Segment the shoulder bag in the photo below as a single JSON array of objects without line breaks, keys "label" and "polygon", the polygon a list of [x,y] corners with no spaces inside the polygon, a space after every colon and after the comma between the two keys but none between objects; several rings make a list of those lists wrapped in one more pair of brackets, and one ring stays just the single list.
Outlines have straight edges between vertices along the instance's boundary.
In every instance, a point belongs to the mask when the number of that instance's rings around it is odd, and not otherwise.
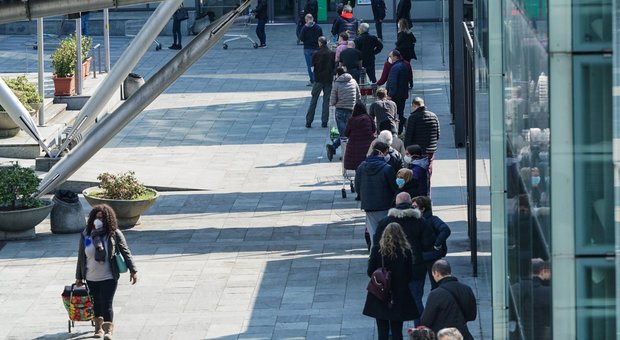
[{"label": "shoulder bag", "polygon": [[368,292],[389,305],[393,305],[393,301],[391,291],[391,277],[392,273],[386,268],[384,264],[384,259],[382,255],[381,259],[383,264],[371,274],[370,280],[367,287]]},{"label": "shoulder bag", "polygon": [[115,233],[116,245],[116,251],[113,257],[117,265],[117,267],[119,271],[119,273],[126,273],[128,270],[127,266],[123,257],[118,248],[118,239]]}]

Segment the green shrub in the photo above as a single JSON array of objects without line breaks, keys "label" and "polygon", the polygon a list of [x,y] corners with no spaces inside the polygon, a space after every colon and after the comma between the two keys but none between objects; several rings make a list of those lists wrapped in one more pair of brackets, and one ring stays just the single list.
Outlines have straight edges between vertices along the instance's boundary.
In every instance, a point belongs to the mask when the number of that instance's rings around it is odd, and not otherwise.
[{"label": "green shrub", "polygon": [[99,186],[104,191],[98,195],[98,197],[109,199],[132,200],[138,199],[148,193],[147,188],[136,179],[134,171],[128,171],[128,172],[115,175],[108,173],[102,173],[96,178],[100,181]]},{"label": "green shrub", "polygon": [[[74,74],[77,60],[76,52],[77,54],[76,36],[71,35],[60,41],[59,46],[51,56],[52,66],[57,77],[67,77]],[[86,59],[91,48],[92,42],[92,38],[86,36],[82,36],[82,60]]]},{"label": "green shrub", "polygon": [[[25,107],[29,111],[33,110],[32,104],[40,104],[43,102],[43,98],[39,95],[37,86],[33,83],[29,82],[26,76],[21,75],[16,78],[4,78],[4,80],[10,89],[15,93],[19,100]],[[5,111],[5,110],[0,104],[0,111]]]},{"label": "green shrub", "polygon": [[33,196],[37,191],[40,181],[33,169],[20,167],[17,162],[9,166],[0,167],[0,210],[17,210],[34,208],[42,205],[41,201]]}]

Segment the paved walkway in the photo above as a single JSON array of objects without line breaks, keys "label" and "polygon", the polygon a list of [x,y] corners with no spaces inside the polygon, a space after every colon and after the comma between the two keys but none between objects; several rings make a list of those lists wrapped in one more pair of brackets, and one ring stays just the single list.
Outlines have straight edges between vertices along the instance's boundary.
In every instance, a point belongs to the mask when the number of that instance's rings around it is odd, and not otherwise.
[{"label": "paved walkway", "polygon": [[[131,287],[127,274],[122,276],[115,301],[116,339],[376,339],[374,320],[361,314],[365,298],[367,252],[363,236],[363,213],[352,197],[340,198],[340,163],[325,160],[327,129],[303,127],[310,93],[301,46],[295,46],[294,25],[267,26],[268,48],[255,50],[243,41],[231,43],[228,51],[215,47],[70,179],[93,182],[99,172],[132,170],[148,185],[178,188],[182,191],[164,192],[160,200],[142,219],[142,224],[125,233],[139,268],[140,283]],[[6,243],[0,252],[0,339],[50,339],[87,338],[93,328],[88,323],[76,323],[75,334],[67,335],[66,314],[59,297],[64,285],[73,282],[78,235],[52,235],[48,221],[37,227],[37,240]],[[469,324],[476,339],[491,339],[488,231],[482,231],[480,277],[473,278],[467,248],[464,150],[454,149],[448,102],[448,73],[440,58],[441,32],[438,24],[425,24],[415,28],[419,61],[413,63],[415,75],[414,94],[424,96],[430,109],[436,112],[441,120],[442,134],[433,177],[433,196],[436,213],[452,226],[449,257],[456,276],[474,287],[479,300],[479,319]],[[34,72],[36,52],[24,45],[33,37],[0,36],[0,73]],[[174,51],[150,49],[135,71],[147,77],[170,58]],[[112,41],[115,59],[130,39],[115,36]],[[386,51],[381,54],[380,63],[396,39],[386,32]]]}]

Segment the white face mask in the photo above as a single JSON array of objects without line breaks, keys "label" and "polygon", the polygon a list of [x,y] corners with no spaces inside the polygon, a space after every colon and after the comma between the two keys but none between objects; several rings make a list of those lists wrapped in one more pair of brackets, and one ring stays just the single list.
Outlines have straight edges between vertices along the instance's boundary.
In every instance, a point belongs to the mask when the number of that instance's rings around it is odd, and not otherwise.
[{"label": "white face mask", "polygon": [[94,227],[97,229],[101,229],[103,226],[103,222],[101,220],[97,219],[92,223],[94,223]]},{"label": "white face mask", "polygon": [[388,62],[389,64],[393,64],[393,59],[390,57],[388,57]]},{"label": "white face mask", "polygon": [[413,159],[410,157],[412,156],[406,155],[404,157],[404,162],[409,164],[410,163],[411,163]]}]

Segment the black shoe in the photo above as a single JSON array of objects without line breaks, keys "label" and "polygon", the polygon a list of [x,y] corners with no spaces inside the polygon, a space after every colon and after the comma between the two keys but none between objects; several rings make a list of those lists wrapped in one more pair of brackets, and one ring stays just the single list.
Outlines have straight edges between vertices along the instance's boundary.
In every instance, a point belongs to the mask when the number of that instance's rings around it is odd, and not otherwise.
[{"label": "black shoe", "polygon": [[311,123],[306,123],[305,127],[307,128],[311,128],[311,126],[312,128]]},{"label": "black shoe", "polygon": [[262,48],[266,48],[266,44],[261,44],[257,47]]},{"label": "black shoe", "polygon": [[170,49],[176,49],[177,44],[176,46],[176,44],[172,44],[172,45],[167,48]]},{"label": "black shoe", "polygon": [[333,157],[336,152],[336,151],[333,145],[331,144],[327,144],[326,147],[327,153],[327,157],[330,162],[332,161]]},{"label": "black shoe", "polygon": [[327,128],[327,123],[322,123],[321,126],[323,128]]}]

